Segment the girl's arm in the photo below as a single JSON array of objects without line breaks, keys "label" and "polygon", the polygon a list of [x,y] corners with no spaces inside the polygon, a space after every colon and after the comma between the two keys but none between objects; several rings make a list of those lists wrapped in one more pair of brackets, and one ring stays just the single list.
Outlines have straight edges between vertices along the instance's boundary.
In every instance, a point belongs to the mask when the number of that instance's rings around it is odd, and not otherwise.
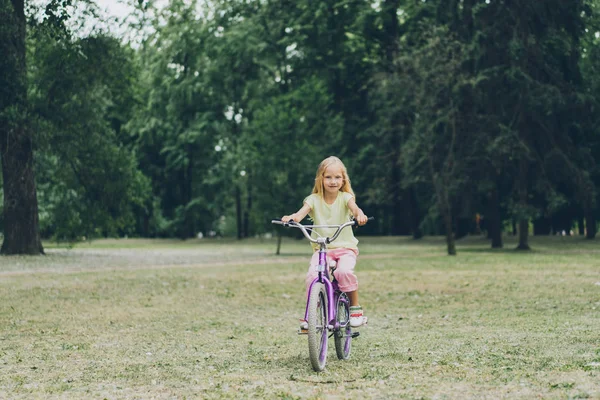
[{"label": "girl's arm", "polygon": [[302,221],[311,210],[311,207],[306,203],[304,203],[303,207],[295,213],[291,215],[286,215],[281,218],[282,222],[287,222],[291,220],[298,222]]},{"label": "girl's arm", "polygon": [[362,225],[367,224],[366,223],[368,219],[366,215],[363,212],[357,205],[354,198],[350,198],[350,199],[347,204],[348,208],[349,208],[358,224],[362,226]]}]

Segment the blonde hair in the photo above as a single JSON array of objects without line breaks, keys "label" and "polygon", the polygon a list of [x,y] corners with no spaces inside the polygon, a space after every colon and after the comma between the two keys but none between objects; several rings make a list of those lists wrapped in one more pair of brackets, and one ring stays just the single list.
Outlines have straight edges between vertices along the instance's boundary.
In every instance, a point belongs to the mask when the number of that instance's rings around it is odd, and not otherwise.
[{"label": "blonde hair", "polygon": [[346,167],[343,163],[339,158],[334,156],[330,156],[322,161],[319,165],[316,175],[315,182],[312,192],[313,194],[317,194],[322,197],[324,192],[323,181],[324,174],[327,168],[333,165],[337,164],[341,167],[343,178],[343,183],[340,191],[349,193],[356,197],[352,189],[350,179],[348,175]]}]

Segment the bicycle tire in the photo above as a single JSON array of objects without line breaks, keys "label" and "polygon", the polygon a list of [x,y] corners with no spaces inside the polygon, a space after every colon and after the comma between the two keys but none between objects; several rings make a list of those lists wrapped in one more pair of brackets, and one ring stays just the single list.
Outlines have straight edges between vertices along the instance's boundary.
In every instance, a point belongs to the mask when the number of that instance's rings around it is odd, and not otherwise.
[{"label": "bicycle tire", "polygon": [[350,358],[351,348],[352,332],[349,320],[350,316],[349,307],[349,300],[345,293],[342,293],[337,300],[336,309],[336,321],[338,327],[334,333],[334,339],[337,358],[341,360],[346,360]]},{"label": "bicycle tire", "polygon": [[325,367],[327,356],[328,334],[328,321],[327,298],[326,290],[324,284],[320,283],[315,283],[312,288],[308,306],[308,334],[309,356],[313,370],[317,372],[323,371]]}]

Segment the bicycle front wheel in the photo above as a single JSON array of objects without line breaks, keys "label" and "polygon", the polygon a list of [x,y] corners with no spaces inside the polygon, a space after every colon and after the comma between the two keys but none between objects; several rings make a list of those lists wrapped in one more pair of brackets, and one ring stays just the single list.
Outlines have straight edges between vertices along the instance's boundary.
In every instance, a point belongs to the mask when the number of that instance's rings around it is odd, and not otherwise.
[{"label": "bicycle front wheel", "polygon": [[327,297],[326,290],[324,284],[318,282],[313,285],[308,306],[308,333],[309,355],[313,369],[318,372],[324,370],[327,356],[328,332],[327,328],[328,324]]}]

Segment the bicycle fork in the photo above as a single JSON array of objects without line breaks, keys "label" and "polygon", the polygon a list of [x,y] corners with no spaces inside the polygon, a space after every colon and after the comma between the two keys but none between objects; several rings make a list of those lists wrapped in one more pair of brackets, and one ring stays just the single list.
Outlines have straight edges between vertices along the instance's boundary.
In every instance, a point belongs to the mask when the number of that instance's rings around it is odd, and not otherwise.
[{"label": "bicycle fork", "polygon": [[[309,288],[308,297],[309,298],[316,282],[324,284],[327,297],[327,302],[328,324],[327,328],[331,330],[335,324],[335,303],[333,286],[328,276],[327,265],[326,252],[321,249],[319,252],[319,263],[317,267],[318,276],[314,279]],[[305,311],[305,320],[308,320],[308,302]]]}]

